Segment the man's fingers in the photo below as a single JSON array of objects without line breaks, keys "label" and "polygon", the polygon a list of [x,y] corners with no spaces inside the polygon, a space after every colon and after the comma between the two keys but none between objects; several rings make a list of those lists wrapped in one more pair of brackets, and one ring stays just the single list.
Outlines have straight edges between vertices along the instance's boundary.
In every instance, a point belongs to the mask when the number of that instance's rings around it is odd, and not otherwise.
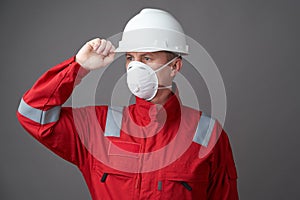
[{"label": "man's fingers", "polygon": [[112,47],[109,52],[112,53],[114,53],[115,49],[115,46],[112,45]]},{"label": "man's fingers", "polygon": [[106,44],[106,46],[102,53],[102,55],[107,56],[110,51],[110,50],[112,47],[112,43],[109,41],[107,41]]},{"label": "man's fingers", "polygon": [[100,55],[106,56],[110,53],[114,51],[115,48],[113,46],[111,42],[104,39],[96,38],[94,39],[89,42],[88,41],[88,45],[92,47],[92,49],[98,54],[102,54]]},{"label": "man's fingers", "polygon": [[101,43],[101,42],[100,38],[96,38],[90,41],[86,43],[91,46],[94,51],[96,51],[100,45]]},{"label": "man's fingers", "polygon": [[106,46],[107,41],[103,39],[101,39],[101,41],[100,45],[96,51],[97,54],[102,54],[102,53]]},{"label": "man's fingers", "polygon": [[82,66],[87,69],[91,70],[106,66],[107,65],[111,63],[114,59],[115,54],[114,51],[115,49],[111,42],[104,39],[96,38],[92,40],[91,40],[84,45],[79,51],[76,55],[76,62],[77,62]]}]

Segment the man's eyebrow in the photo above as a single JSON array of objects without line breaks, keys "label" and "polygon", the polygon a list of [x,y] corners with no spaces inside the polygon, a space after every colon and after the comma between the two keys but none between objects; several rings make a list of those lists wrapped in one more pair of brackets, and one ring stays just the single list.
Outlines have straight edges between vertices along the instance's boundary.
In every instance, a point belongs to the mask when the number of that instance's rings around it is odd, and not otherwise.
[{"label": "man's eyebrow", "polygon": [[[153,53],[149,52],[147,52],[138,56],[147,56],[145,55],[153,56]],[[132,54],[128,53],[126,53],[126,56],[134,56]]]},{"label": "man's eyebrow", "polygon": [[153,56],[153,53],[149,52],[145,53],[140,56]]}]

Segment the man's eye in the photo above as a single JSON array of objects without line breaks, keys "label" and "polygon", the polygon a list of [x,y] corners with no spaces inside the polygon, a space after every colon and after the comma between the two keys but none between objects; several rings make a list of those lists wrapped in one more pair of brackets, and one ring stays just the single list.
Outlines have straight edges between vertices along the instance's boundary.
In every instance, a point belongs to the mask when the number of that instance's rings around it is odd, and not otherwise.
[{"label": "man's eye", "polygon": [[131,57],[126,57],[126,60],[131,61],[134,59]]},{"label": "man's eye", "polygon": [[150,61],[152,59],[148,57],[144,57],[145,62],[146,61]]}]

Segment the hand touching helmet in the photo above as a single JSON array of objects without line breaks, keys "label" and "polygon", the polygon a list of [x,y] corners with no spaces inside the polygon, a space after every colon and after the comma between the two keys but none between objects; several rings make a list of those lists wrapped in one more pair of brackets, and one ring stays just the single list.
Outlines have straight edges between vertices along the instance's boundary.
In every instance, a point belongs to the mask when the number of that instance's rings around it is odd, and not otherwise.
[{"label": "hand touching helmet", "polygon": [[110,41],[105,40],[105,39],[96,38],[83,45],[82,47],[78,52],[76,56],[76,62],[77,62],[84,68],[88,70],[92,70],[100,68],[105,66],[109,64],[113,61],[115,53],[114,52],[115,48]]}]

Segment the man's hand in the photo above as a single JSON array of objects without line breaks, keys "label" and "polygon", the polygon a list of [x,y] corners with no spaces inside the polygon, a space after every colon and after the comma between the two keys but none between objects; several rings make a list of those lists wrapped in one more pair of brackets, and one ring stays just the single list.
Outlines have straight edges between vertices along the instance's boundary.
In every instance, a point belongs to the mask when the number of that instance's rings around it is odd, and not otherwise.
[{"label": "man's hand", "polygon": [[100,68],[105,66],[109,64],[113,61],[115,53],[114,52],[115,48],[110,41],[105,41],[107,40],[103,39],[96,38],[86,43],[78,52],[76,56],[76,62],[77,62],[84,68],[88,70],[92,70]]}]

